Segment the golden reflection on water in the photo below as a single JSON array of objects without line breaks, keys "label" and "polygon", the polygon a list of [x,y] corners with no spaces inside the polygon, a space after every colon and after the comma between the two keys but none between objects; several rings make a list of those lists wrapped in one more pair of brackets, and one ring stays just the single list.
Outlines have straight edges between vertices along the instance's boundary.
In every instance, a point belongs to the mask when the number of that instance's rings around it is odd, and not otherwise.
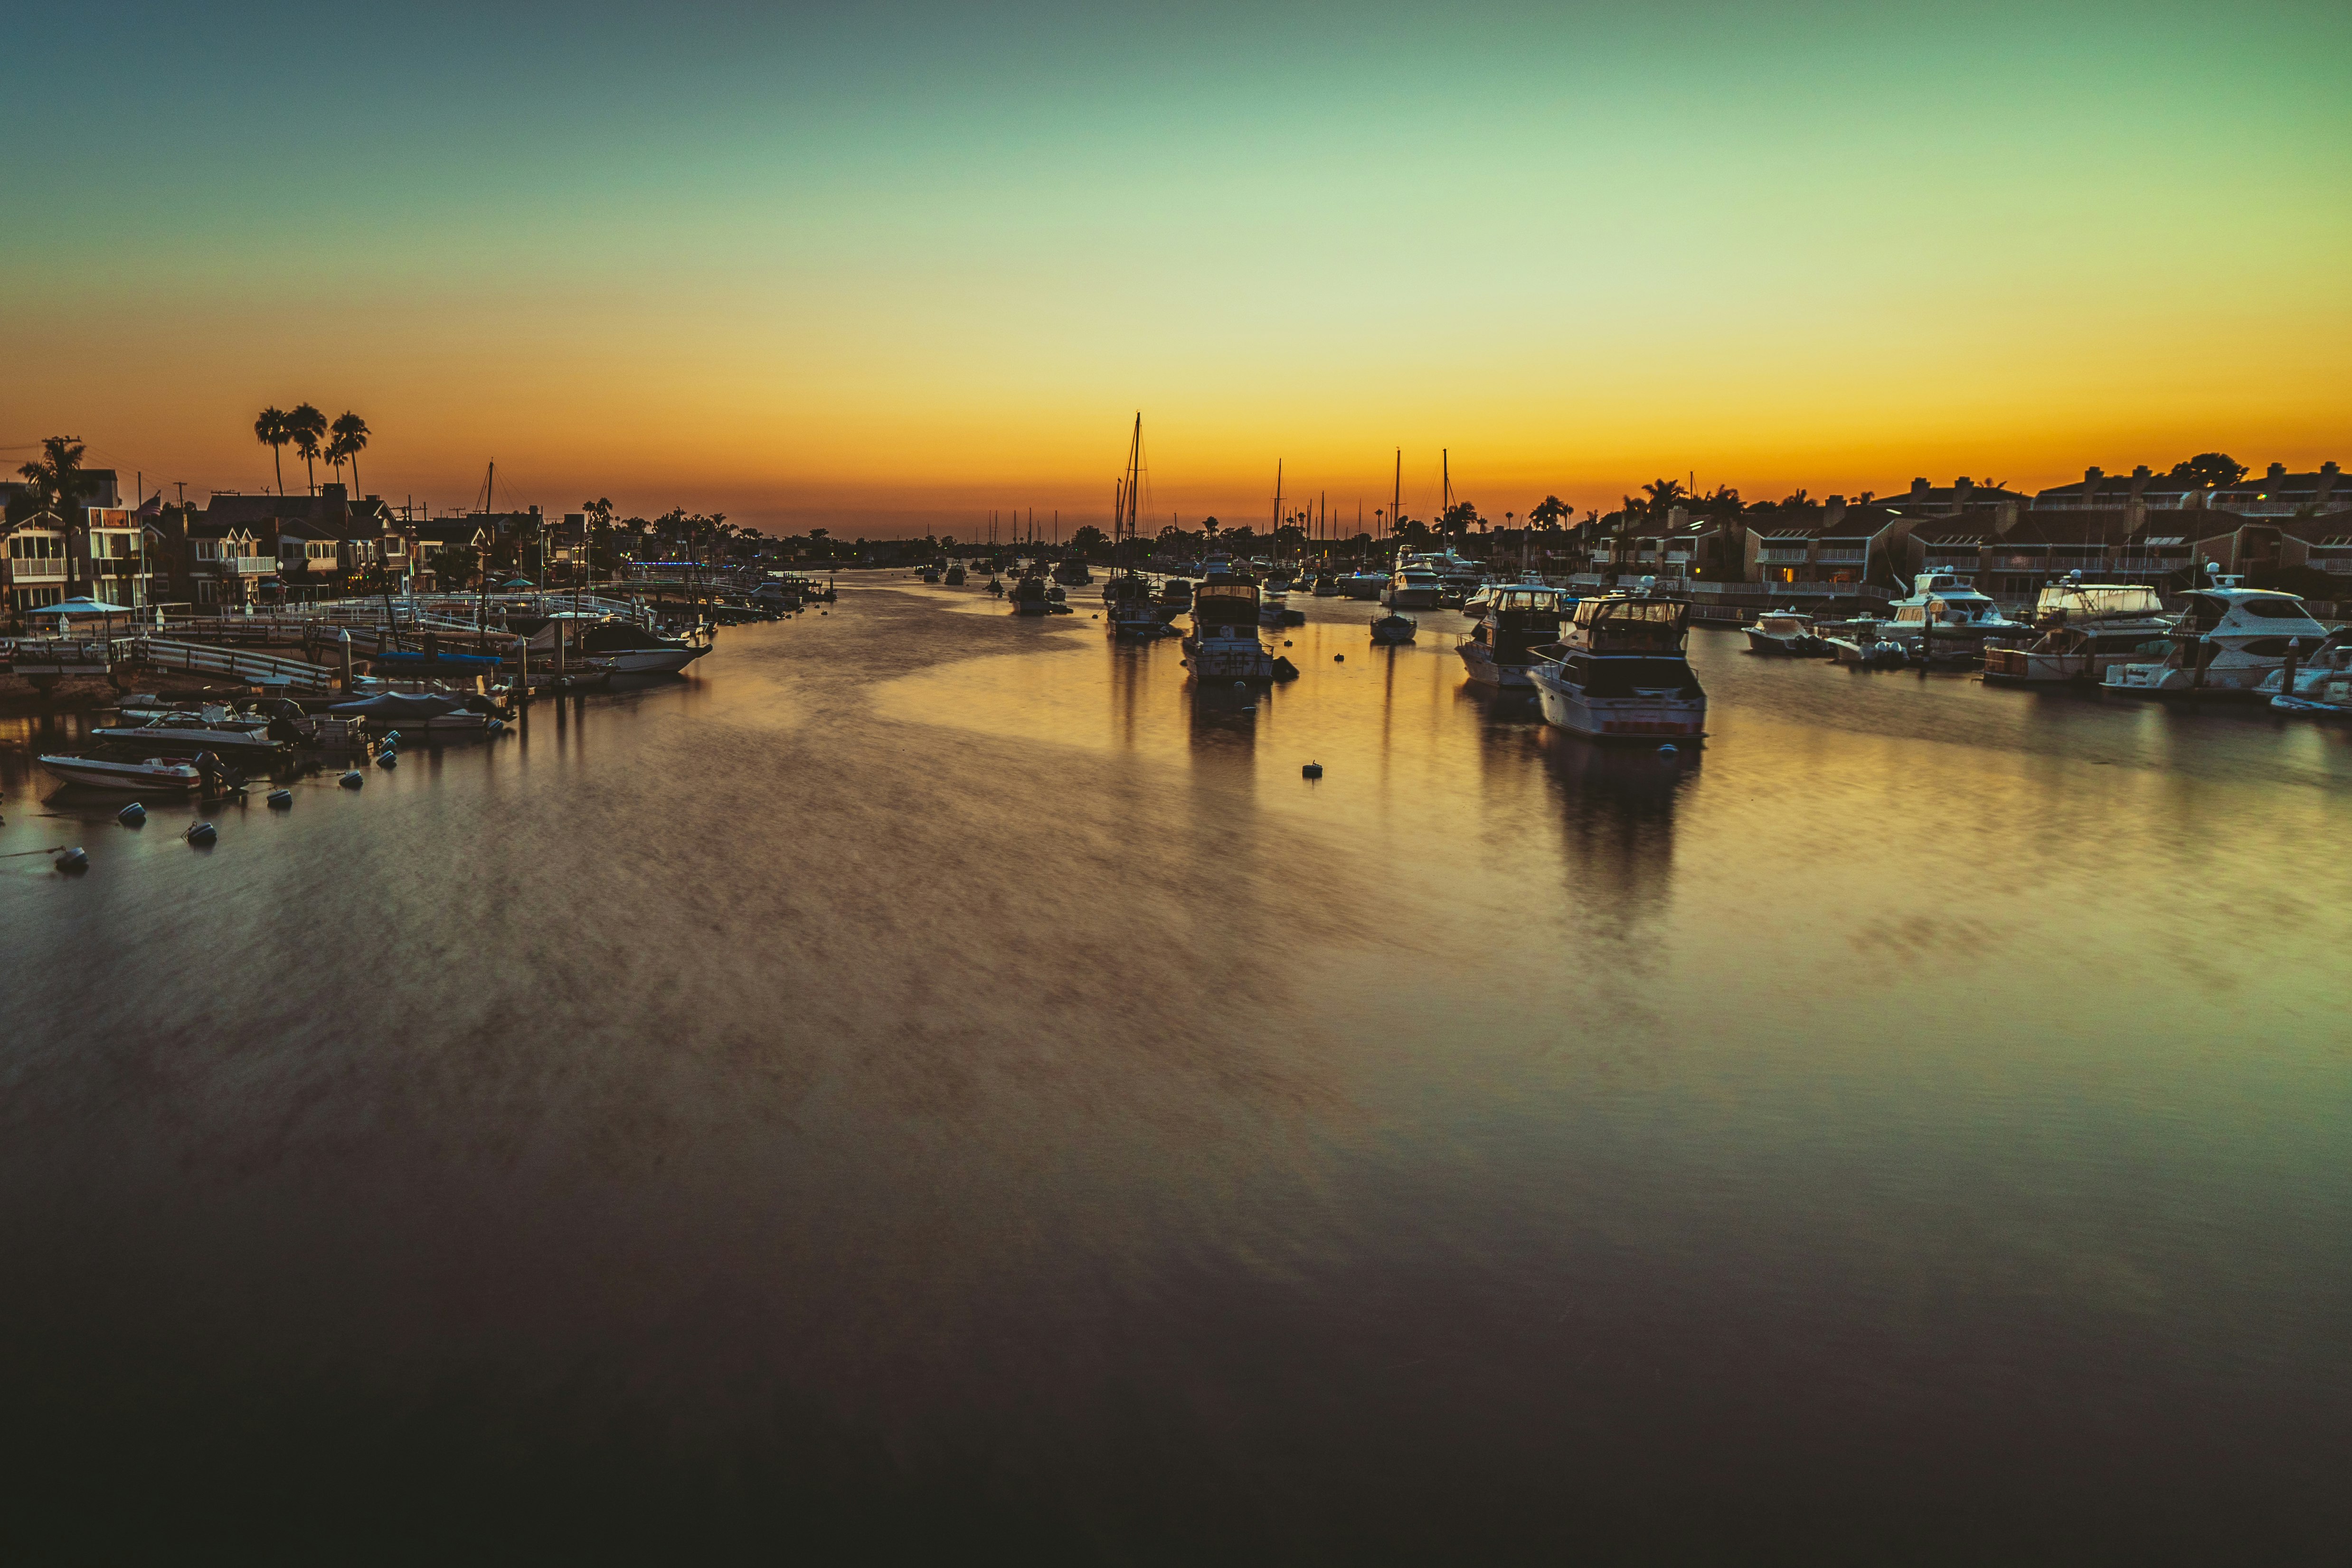
[{"label": "golden reflection on water", "polygon": [[[2160,1384],[2187,1409],[2232,1398],[2287,1432],[2342,1381],[2327,1304],[2347,1274],[2352,1083],[2339,983],[2352,922],[2344,732],[2219,710],[2193,712],[1750,658],[1730,634],[1696,635],[1712,737],[1676,755],[1591,746],[1464,682],[1457,616],[1426,614],[1416,647],[1373,649],[1370,605],[1320,601],[1286,637],[1302,677],[1259,698],[1194,689],[1175,643],[1118,647],[1087,615],[1021,621],[967,589],[852,588],[835,616],[728,631],[690,679],[538,708],[511,741],[418,749],[356,795],[310,780],[290,814],[226,807],[215,852],[112,826],[111,806],[52,809],[28,756],[72,726],[0,728],[0,851],[78,835],[95,864],[68,882],[36,857],[0,860],[0,913],[23,973],[73,980],[19,990],[0,1058],[0,1249],[51,1283],[0,1327],[65,1339],[60,1367],[91,1362],[130,1323],[175,1368],[287,1345],[361,1412],[408,1379],[494,1373],[446,1441],[563,1411],[587,1432],[641,1418],[724,1447],[791,1406],[922,1479],[942,1453],[1015,1455],[1013,1491],[1053,1518],[1173,1519],[1180,1495],[1313,1498],[1376,1526],[1411,1489],[1378,1435],[1411,1434],[1543,1490],[1566,1469],[1664,1506],[1695,1442],[1710,1472],[1786,1496],[1843,1483],[1934,1493],[1954,1454],[1890,1443],[1882,1412],[1965,1425],[1978,1389],[2027,1375],[2070,1415],[2015,1448],[2022,1467],[2178,1439],[2122,1391]],[[1802,1426],[1814,1447],[1759,1439],[1734,1408]],[[1503,1510],[1497,1542],[1549,1540],[1549,1515]],[[1304,1528],[1270,1501],[1230,1515],[1274,1532]],[[1596,1449],[1559,1426],[1566,1410],[1616,1436]]]}]

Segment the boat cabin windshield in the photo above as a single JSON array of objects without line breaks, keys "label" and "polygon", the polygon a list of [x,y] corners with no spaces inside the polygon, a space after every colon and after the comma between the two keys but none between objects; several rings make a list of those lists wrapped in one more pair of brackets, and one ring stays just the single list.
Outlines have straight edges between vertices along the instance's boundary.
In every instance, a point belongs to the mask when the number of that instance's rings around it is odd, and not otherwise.
[{"label": "boat cabin windshield", "polygon": [[1684,644],[1689,605],[1685,601],[1658,599],[1607,599],[1582,601],[1572,616],[1578,640],[1597,652],[1627,653],[1679,653]]}]

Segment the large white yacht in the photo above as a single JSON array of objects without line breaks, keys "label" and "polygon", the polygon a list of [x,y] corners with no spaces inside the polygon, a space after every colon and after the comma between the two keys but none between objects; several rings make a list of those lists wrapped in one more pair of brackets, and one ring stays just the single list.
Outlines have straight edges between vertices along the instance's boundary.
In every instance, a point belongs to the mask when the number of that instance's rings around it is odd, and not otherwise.
[{"label": "large white yacht", "polygon": [[2047,684],[2101,680],[2111,667],[2150,658],[2152,644],[2161,644],[2174,623],[2155,589],[2141,585],[2084,584],[2075,578],[2042,589],[2033,619],[2040,635],[2026,647],[1994,647],[1984,650],[1983,679],[1990,683]]},{"label": "large white yacht", "polygon": [[2307,646],[2294,650],[2292,690],[2284,690],[2289,675],[2286,664],[2264,676],[2256,686],[2257,693],[2270,697],[2273,706],[2285,710],[2298,710],[2298,703],[2321,703],[2339,708],[2352,690],[2352,626],[2344,626],[2331,632],[2315,649]]},{"label": "large white yacht", "polygon": [[2014,637],[2029,633],[2032,628],[2002,616],[1994,601],[1948,570],[1918,573],[1912,596],[1892,602],[1887,623],[1880,628],[1880,636],[1908,642],[1925,640],[1919,653],[1930,662],[1974,660],[1987,638]]},{"label": "large white yacht", "polygon": [[2283,665],[2294,643],[2315,651],[2328,635],[2295,595],[2283,592],[2231,587],[2210,587],[2186,595],[2184,611],[2168,634],[2169,650],[2159,661],[2118,663],[2105,672],[2103,689],[2146,695],[2258,695],[2263,679]]},{"label": "large white yacht", "polygon": [[1192,605],[1193,631],[1182,640],[1187,667],[1197,679],[1222,683],[1270,681],[1274,675],[1273,658],[1261,639],[1259,630],[1260,591],[1254,579],[1220,571],[1201,581],[1193,592]]},{"label": "large white yacht", "polygon": [[1422,608],[1432,609],[1439,607],[1444,588],[1443,581],[1437,571],[1423,557],[1409,556],[1400,560],[1381,596],[1381,602],[1391,609]]},{"label": "large white yacht", "polygon": [[1511,689],[1531,689],[1535,648],[1559,641],[1564,609],[1562,590],[1537,584],[1513,584],[1491,588],[1477,626],[1458,648],[1473,682]]},{"label": "large white yacht", "polygon": [[1678,599],[1632,595],[1584,600],[1575,605],[1561,643],[1535,650],[1531,673],[1547,721],[1573,733],[1605,740],[1696,738],[1704,734],[1706,698],[1685,655],[1689,602]]}]

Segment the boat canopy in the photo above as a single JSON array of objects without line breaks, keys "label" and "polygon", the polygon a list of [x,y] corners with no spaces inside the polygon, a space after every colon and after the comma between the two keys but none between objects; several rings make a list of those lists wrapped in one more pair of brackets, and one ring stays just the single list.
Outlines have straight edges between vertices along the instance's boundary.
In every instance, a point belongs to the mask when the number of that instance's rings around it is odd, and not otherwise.
[{"label": "boat canopy", "polygon": [[2141,585],[2071,584],[2044,586],[2039,593],[2036,607],[2037,616],[2062,613],[2070,619],[2116,617],[2153,617],[2164,614],[2161,597],[2154,588]]}]

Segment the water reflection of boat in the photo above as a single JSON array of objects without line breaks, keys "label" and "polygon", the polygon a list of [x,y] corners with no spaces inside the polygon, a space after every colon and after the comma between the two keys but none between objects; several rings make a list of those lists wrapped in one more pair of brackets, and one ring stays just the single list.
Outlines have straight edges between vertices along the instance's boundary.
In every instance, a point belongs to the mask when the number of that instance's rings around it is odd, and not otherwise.
[{"label": "water reflection of boat", "polygon": [[1707,700],[1685,654],[1690,605],[1685,600],[1642,595],[1585,600],[1576,605],[1562,642],[1537,650],[1531,670],[1548,722],[1576,734],[1611,740],[1697,738],[1703,734]]}]

